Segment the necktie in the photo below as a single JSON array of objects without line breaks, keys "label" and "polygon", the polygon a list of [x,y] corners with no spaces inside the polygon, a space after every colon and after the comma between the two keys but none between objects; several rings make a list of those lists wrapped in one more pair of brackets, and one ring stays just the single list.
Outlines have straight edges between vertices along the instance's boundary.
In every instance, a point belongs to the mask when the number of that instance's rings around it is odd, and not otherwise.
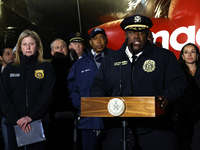
[{"label": "necktie", "polygon": [[137,57],[138,56],[133,55],[132,58],[132,64],[136,61]]},{"label": "necktie", "polygon": [[99,54],[94,57],[94,58],[96,62],[101,63],[103,59],[102,54],[102,53]]},{"label": "necktie", "polygon": [[131,84],[130,95],[133,96],[133,86],[132,88],[133,84],[133,80],[134,66],[134,62],[136,61],[137,57],[138,56],[133,55],[132,57],[132,61],[131,66],[132,64],[131,73]]}]

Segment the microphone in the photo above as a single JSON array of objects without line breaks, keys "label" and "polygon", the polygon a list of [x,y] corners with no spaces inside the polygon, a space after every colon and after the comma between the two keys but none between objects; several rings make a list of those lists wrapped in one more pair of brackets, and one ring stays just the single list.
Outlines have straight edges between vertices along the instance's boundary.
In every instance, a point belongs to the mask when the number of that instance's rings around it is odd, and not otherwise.
[{"label": "microphone", "polygon": [[135,53],[133,49],[133,43],[130,44],[130,49],[133,55],[135,55]]},{"label": "microphone", "polygon": [[55,118],[62,119],[71,119],[75,118],[76,115],[71,111],[67,111],[69,112],[59,112],[55,113]]}]

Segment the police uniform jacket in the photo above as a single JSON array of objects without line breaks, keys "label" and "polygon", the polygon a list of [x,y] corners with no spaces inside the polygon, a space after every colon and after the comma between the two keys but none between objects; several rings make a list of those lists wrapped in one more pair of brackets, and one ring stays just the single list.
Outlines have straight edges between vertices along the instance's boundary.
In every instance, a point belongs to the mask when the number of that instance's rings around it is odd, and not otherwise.
[{"label": "police uniform jacket", "polygon": [[[70,94],[70,98],[74,107],[77,109],[79,109],[79,114],[80,112],[80,101],[81,97],[90,97],[90,93],[89,89],[92,83],[93,78],[94,78],[97,73],[98,69],[93,59],[93,54],[92,56],[91,51],[90,49],[85,53],[84,53],[82,58],[77,61],[72,67],[69,73],[68,78],[68,86]],[[95,117],[84,117],[80,119],[78,126],[79,129],[104,129],[103,123],[101,118]],[[104,51],[105,56],[106,55],[113,50],[107,49],[105,50]]]},{"label": "police uniform jacket", "polygon": [[[96,77],[94,79],[92,85],[90,89],[91,97],[105,97],[109,96],[113,97],[120,96],[164,96],[168,99],[169,103],[175,100],[183,94],[183,92],[187,85],[187,82],[183,72],[174,54],[170,51],[158,47],[153,45],[149,42],[137,60],[133,65],[133,69],[125,50],[127,43],[127,39],[120,49],[109,54],[104,60],[100,67]],[[144,127],[151,127],[155,125],[149,125],[147,121],[151,122],[156,118],[141,118],[133,123],[134,125]],[[121,127],[120,118],[105,118],[106,126],[111,127]],[[129,118],[129,119],[133,120],[133,118]]]},{"label": "police uniform jacket", "polygon": [[33,120],[41,119],[45,122],[50,122],[49,117],[48,110],[50,105],[52,101],[52,91],[54,84],[55,80],[53,67],[50,63],[46,62],[39,63],[37,60],[37,54],[29,57],[21,54],[20,57],[20,66],[14,66],[13,63],[8,64],[4,70],[1,77],[1,91],[0,100],[6,117],[5,124],[16,124],[17,120],[25,116],[29,116]]}]

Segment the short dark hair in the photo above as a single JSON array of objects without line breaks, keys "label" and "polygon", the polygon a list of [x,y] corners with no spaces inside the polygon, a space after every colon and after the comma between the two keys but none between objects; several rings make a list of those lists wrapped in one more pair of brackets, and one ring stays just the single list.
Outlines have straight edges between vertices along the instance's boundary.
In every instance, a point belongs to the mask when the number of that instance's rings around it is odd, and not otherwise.
[{"label": "short dark hair", "polygon": [[0,56],[3,56],[4,51],[6,48],[10,48],[13,49],[13,46],[9,45],[4,45],[0,46]]}]

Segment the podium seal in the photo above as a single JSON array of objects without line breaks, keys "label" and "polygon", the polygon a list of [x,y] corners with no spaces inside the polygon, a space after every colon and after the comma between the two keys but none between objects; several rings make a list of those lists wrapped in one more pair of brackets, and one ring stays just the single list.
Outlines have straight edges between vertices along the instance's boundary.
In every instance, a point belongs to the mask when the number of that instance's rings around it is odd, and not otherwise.
[{"label": "podium seal", "polygon": [[125,110],[126,107],[123,99],[119,98],[114,98],[109,101],[107,106],[108,110],[109,113],[114,116],[119,116],[123,114]]}]

